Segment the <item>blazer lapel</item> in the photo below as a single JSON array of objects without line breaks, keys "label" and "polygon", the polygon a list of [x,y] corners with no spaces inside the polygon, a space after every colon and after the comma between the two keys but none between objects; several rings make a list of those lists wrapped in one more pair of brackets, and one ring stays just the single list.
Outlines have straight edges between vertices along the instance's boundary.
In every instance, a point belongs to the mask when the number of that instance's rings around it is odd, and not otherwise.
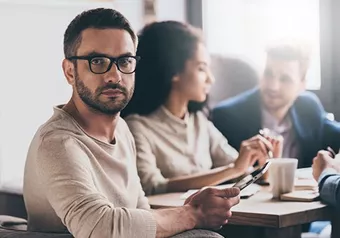
[{"label": "blazer lapel", "polygon": [[311,165],[311,159],[315,154],[314,152],[315,148],[313,147],[318,146],[312,141],[316,142],[313,133],[314,128],[312,128],[308,122],[308,117],[307,119],[298,114],[296,107],[292,107],[290,111],[291,118],[293,126],[294,129],[296,133],[296,137],[299,147],[298,167],[300,168],[303,167],[307,167]]},{"label": "blazer lapel", "polygon": [[261,130],[262,125],[261,106],[261,104],[259,91],[258,89],[254,91],[254,93],[249,97],[248,112],[246,116],[245,114],[245,119],[247,122],[248,127],[249,135],[253,136],[259,133],[260,128]]},{"label": "blazer lapel", "polygon": [[296,134],[297,137],[300,142],[304,142],[309,140],[309,139],[312,135],[312,130],[308,130],[308,125],[305,120],[305,122],[303,122],[303,118],[300,117],[297,112],[296,108],[293,105],[290,110],[290,114],[293,126],[295,130]]}]

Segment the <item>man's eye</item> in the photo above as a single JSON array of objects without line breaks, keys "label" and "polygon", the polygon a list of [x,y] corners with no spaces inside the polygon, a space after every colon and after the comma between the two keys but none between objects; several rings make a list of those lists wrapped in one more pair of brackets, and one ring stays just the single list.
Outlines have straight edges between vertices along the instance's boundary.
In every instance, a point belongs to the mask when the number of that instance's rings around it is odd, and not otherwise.
[{"label": "man's eye", "polygon": [[105,61],[107,61],[103,58],[94,58],[91,60],[91,64],[94,65],[100,65],[105,64]]},{"label": "man's eye", "polygon": [[128,57],[124,57],[126,58],[120,58],[119,61],[119,65],[124,66],[128,65],[132,63],[132,58]]}]

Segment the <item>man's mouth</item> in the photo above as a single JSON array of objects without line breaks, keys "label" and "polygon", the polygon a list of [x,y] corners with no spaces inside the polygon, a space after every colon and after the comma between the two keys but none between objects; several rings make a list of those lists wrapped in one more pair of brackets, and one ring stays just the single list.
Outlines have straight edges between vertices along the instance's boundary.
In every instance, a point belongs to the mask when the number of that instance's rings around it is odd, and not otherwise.
[{"label": "man's mouth", "polygon": [[122,90],[118,89],[109,89],[102,91],[102,95],[103,94],[107,96],[116,96],[120,94],[124,94]]}]

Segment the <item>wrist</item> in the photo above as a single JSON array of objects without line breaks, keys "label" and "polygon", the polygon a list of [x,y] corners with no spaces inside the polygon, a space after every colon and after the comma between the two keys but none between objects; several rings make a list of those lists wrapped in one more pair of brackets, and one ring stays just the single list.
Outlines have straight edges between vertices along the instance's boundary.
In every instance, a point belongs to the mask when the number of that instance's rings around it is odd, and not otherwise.
[{"label": "wrist", "polygon": [[183,206],[185,217],[187,217],[188,223],[187,223],[188,225],[187,230],[195,229],[200,227],[199,223],[200,219],[198,209],[193,206],[195,205],[188,204]]},{"label": "wrist", "polygon": [[321,172],[317,181],[318,182],[320,183],[323,178],[329,175],[336,174],[338,173],[337,170],[333,169],[335,168],[329,167],[325,167],[327,168],[324,168]]},{"label": "wrist", "polygon": [[334,164],[334,163],[329,167],[331,168],[327,168],[324,170],[329,169],[331,169],[337,173],[340,173],[340,168],[338,164]]},{"label": "wrist", "polygon": [[240,176],[244,174],[246,172],[247,168],[243,165],[241,163],[241,165],[236,162],[235,162],[233,167],[230,167],[230,169],[232,172],[234,174],[238,176]]}]

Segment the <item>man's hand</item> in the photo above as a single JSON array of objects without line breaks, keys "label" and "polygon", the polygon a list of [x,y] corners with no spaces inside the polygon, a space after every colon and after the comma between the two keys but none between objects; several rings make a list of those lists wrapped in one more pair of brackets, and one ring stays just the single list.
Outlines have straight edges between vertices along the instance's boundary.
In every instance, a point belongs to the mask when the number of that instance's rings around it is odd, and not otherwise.
[{"label": "man's hand", "polygon": [[322,150],[318,152],[317,156],[313,159],[313,163],[312,167],[313,171],[313,176],[316,181],[318,181],[321,174],[324,170],[328,168],[332,168],[336,170],[338,172],[340,172],[340,162],[338,159],[334,159],[330,156],[330,152]]},{"label": "man's hand", "polygon": [[239,156],[235,162],[235,168],[243,172],[246,172],[249,167],[254,165],[253,164],[258,160],[260,165],[263,165],[268,158],[268,151],[273,151],[273,147],[271,142],[269,141],[264,137],[260,135],[256,135],[256,136],[242,142],[240,148]]},{"label": "man's hand", "polygon": [[216,229],[227,223],[232,214],[230,210],[233,206],[239,203],[239,196],[240,190],[237,188],[230,188],[222,189],[210,188],[206,188],[194,194],[188,198],[185,202],[185,204],[191,206],[194,210],[194,215],[196,223],[195,228],[199,228]]}]

